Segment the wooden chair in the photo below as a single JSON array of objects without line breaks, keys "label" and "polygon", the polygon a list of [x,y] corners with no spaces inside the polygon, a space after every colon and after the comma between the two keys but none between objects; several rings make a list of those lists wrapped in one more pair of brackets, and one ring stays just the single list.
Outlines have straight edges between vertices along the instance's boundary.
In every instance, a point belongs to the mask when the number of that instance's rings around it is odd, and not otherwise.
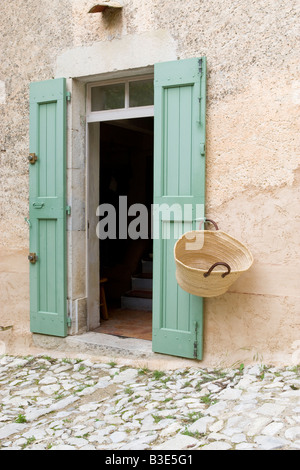
[{"label": "wooden chair", "polygon": [[103,319],[108,320],[108,312],[106,300],[104,285],[103,284],[107,282],[107,278],[101,278],[100,281],[100,313]]}]

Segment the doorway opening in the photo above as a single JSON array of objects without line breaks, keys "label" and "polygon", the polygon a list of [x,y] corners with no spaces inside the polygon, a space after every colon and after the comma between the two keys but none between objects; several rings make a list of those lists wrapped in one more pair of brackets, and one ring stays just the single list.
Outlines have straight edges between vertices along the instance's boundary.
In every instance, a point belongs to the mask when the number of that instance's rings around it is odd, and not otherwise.
[{"label": "doorway opening", "polygon": [[[112,231],[104,224],[108,237],[102,236],[99,241],[100,264],[99,275],[99,281],[104,290],[107,309],[107,314],[100,304],[100,325],[95,331],[106,334],[150,340],[152,339],[152,268],[153,248],[151,234],[151,205],[153,201],[153,127],[154,121],[153,117],[143,117],[101,122],[99,150],[100,155],[99,186],[99,206],[108,205],[114,208],[116,216]],[[142,205],[145,209],[143,214],[147,213],[147,221],[143,218],[143,228],[138,223],[136,217],[142,215],[138,210],[132,212],[128,209],[138,205]],[[136,230],[134,238],[129,228],[132,221]],[[99,303],[104,303],[102,297]]]}]

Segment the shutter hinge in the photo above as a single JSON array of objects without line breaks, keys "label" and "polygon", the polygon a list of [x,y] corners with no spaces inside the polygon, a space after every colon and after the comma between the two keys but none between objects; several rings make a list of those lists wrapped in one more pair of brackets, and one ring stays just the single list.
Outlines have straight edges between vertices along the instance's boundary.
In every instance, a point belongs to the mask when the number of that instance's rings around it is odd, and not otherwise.
[{"label": "shutter hinge", "polygon": [[67,326],[70,327],[71,327],[71,322],[72,324],[71,317],[68,316],[67,319]]},{"label": "shutter hinge", "polygon": [[0,331],[5,331],[13,328],[13,325],[8,325],[10,326],[0,326]]},{"label": "shutter hinge", "polygon": [[202,123],[202,118],[201,114],[202,112],[202,108],[201,104],[202,98],[200,97],[198,98],[199,104],[199,116],[197,121],[199,125],[200,124]]},{"label": "shutter hinge", "polygon": [[198,61],[199,72],[200,78],[202,75],[202,59],[201,57]]},{"label": "shutter hinge", "polygon": [[198,351],[197,333],[198,323],[196,322],[194,322],[195,335],[194,348],[193,354],[195,359],[197,359]]},{"label": "shutter hinge", "polygon": [[71,215],[71,206],[67,205],[66,207],[66,211],[67,215]]},{"label": "shutter hinge", "polygon": [[28,224],[29,228],[31,228],[32,224],[31,225],[30,218],[29,220],[26,216],[24,219],[27,224]]},{"label": "shutter hinge", "polygon": [[206,151],[205,146],[205,144],[203,143],[204,144],[200,144],[200,155],[204,157],[205,155],[205,149]]},{"label": "shutter hinge", "polygon": [[71,92],[66,92],[66,97],[67,101],[71,101]]}]

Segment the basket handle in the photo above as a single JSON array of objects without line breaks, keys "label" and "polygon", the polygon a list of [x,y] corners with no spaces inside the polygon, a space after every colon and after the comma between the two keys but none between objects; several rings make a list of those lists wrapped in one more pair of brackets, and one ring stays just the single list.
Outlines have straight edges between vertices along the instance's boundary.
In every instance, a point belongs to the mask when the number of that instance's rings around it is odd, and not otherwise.
[{"label": "basket handle", "polygon": [[219,265],[225,266],[226,267],[228,271],[224,273],[223,272],[221,276],[223,277],[223,278],[228,275],[231,271],[231,269],[229,265],[227,263],[223,262],[217,262],[212,265],[207,272],[203,274],[204,277],[208,277],[211,273],[214,268]]},{"label": "basket handle", "polygon": [[208,222],[213,224],[216,230],[219,230],[218,225],[213,220],[209,219],[204,219],[206,220],[202,220],[199,225],[199,231],[201,228],[202,224]]}]

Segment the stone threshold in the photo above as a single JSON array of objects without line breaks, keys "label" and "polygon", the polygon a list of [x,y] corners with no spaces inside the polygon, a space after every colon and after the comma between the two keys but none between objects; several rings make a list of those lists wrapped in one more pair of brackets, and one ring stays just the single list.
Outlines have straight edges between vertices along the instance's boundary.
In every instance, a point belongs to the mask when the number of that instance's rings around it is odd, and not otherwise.
[{"label": "stone threshold", "polygon": [[196,367],[200,364],[205,365],[200,361],[157,353],[152,351],[152,341],[134,338],[123,337],[95,332],[87,332],[79,335],[69,336],[62,338],[38,334],[32,334],[32,340],[34,347],[44,350],[50,355],[55,351],[59,355],[63,354],[67,356],[69,352],[73,356],[88,356],[101,360],[117,360],[126,363],[154,368],[171,370],[188,367]]},{"label": "stone threshold", "polygon": [[32,335],[34,346],[49,349],[77,351],[83,353],[89,353],[97,355],[111,355],[117,357],[121,356],[122,357],[133,356],[137,358],[145,358],[154,359],[162,355],[152,352],[152,342],[147,340],[117,336],[92,332],[88,332],[80,335],[68,336],[66,338],[62,338],[39,334],[34,334]]}]

